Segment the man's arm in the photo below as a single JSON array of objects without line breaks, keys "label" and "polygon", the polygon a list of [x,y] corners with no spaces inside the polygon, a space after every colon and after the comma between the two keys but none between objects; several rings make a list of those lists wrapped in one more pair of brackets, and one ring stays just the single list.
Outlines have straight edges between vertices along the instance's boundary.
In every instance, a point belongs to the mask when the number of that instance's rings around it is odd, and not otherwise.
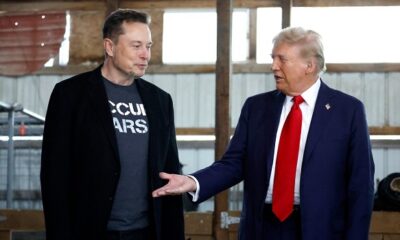
[{"label": "man's arm", "polygon": [[372,212],[374,192],[374,164],[373,162],[371,148],[365,113],[362,103],[355,110],[352,128],[352,134],[350,144],[349,162],[348,170],[349,168],[348,193],[348,228],[346,240],[364,240],[368,239],[370,221]]},{"label": "man's arm", "polygon": [[70,133],[71,135],[70,120],[72,114],[68,111],[69,107],[67,106],[65,97],[57,85],[51,95],[47,112],[43,137],[40,178],[41,182],[41,189],[46,229],[46,233],[47,239],[71,239],[69,222],[70,224],[69,193],[70,156]]},{"label": "man's arm", "polygon": [[[199,180],[202,193],[207,193],[199,197],[200,202],[217,193],[243,180],[243,162],[247,149],[247,138],[248,116],[248,102],[247,100],[243,107],[236,130],[227,150],[221,160],[216,161],[210,166],[200,170],[194,173],[192,176]],[[196,182],[192,177],[181,175],[162,173],[160,173],[160,177],[165,180],[168,180],[168,183],[162,187],[153,191],[152,196],[156,197],[168,195],[175,195],[190,192],[198,191]]]}]

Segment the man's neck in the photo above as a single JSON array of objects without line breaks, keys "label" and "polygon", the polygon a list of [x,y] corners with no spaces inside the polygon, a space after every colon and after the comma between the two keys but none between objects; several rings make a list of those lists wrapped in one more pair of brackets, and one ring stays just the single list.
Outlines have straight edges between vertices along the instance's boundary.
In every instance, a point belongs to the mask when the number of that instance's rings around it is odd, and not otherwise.
[{"label": "man's neck", "polygon": [[101,69],[101,73],[104,78],[108,80],[117,85],[125,86],[129,86],[130,85],[134,82],[134,78],[133,76],[125,75],[121,74],[121,72],[109,66],[108,66],[107,62],[105,62]]}]

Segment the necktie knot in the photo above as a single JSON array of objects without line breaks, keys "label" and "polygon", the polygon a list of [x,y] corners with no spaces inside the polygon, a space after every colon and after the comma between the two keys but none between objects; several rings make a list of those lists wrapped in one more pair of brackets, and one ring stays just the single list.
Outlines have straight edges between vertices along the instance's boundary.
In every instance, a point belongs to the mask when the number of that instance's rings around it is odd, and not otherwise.
[{"label": "necktie knot", "polygon": [[298,105],[297,106],[301,104],[303,101],[304,103],[304,100],[301,95],[297,95],[299,96],[294,96],[292,100],[293,100],[294,105]]}]

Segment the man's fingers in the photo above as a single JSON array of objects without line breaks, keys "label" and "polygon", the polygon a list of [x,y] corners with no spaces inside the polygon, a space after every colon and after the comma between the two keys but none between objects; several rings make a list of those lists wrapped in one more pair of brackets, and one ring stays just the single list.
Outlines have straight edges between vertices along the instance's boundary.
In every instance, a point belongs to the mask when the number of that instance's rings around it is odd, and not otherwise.
[{"label": "man's fingers", "polygon": [[172,174],[169,174],[164,172],[160,172],[159,175],[161,179],[170,180],[170,179],[172,176]]},{"label": "man's fingers", "polygon": [[182,193],[182,191],[178,188],[179,189],[173,188],[171,188],[167,186],[164,186],[164,187],[157,189],[152,192],[152,196],[155,197],[157,197],[169,195],[178,195]]}]

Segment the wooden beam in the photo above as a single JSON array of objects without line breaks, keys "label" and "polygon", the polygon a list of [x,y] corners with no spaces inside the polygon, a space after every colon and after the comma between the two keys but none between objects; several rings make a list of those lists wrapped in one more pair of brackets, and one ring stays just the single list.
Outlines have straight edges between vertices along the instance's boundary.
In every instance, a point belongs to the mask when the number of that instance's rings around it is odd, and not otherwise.
[{"label": "wooden beam", "polygon": [[283,29],[290,26],[291,24],[291,13],[293,4],[293,0],[282,0],[282,29]]},{"label": "wooden beam", "polygon": [[179,135],[215,135],[215,128],[176,128],[176,134]]},{"label": "wooden beam", "polygon": [[257,9],[255,8],[251,8],[249,14],[249,55],[248,59],[250,63],[251,62],[256,63],[257,43]]},{"label": "wooden beam", "polygon": [[369,131],[370,135],[400,135],[400,127],[393,127],[385,126],[383,127],[369,127]]},{"label": "wooden beam", "polygon": [[350,64],[327,64],[327,72],[399,72],[400,70],[400,63],[354,63]]},{"label": "wooden beam", "polygon": [[[0,11],[12,12],[31,11],[38,11],[73,10],[96,10],[105,11],[107,7],[107,0],[99,1],[53,0],[54,1],[30,1],[18,2],[14,0],[2,0],[0,4]],[[119,7],[123,8],[146,9],[186,8],[216,8],[215,0],[142,0],[133,1],[125,0],[123,1],[119,1]],[[400,1],[396,0],[293,0],[293,7],[328,7],[351,6],[400,6]],[[281,7],[281,1],[277,0],[261,1],[263,0],[235,0],[233,6],[236,8],[248,8],[271,7]]]},{"label": "wooden beam", "polygon": [[[335,63],[331,64],[327,63],[327,73],[362,72],[400,72],[400,63],[343,63],[345,64]],[[195,65],[177,65],[163,64],[161,65],[153,65],[149,67],[147,73],[208,73],[213,73],[217,70],[214,65],[205,64]],[[239,64],[233,64],[233,73],[271,73],[271,64],[259,64],[252,62],[247,63]]]},{"label": "wooden beam", "polygon": [[75,2],[77,1],[71,2],[65,1],[61,2],[55,1],[49,1],[37,2],[35,1],[27,2],[3,1],[0,5],[0,11],[11,12],[20,12],[24,11],[35,12],[50,11],[83,10],[98,10],[102,11],[106,9],[106,5],[105,2],[83,1]]},{"label": "wooden beam", "polygon": [[[361,72],[359,73],[368,72],[400,72],[400,63],[386,63],[366,64],[362,63],[360,64],[354,63],[352,64],[327,64],[327,73],[338,73]],[[170,74],[191,73],[195,74],[210,73],[215,73],[215,65],[204,64],[196,65],[188,65],[150,64],[149,69],[145,72],[148,74]],[[95,64],[91,65],[77,65],[71,64],[67,66],[57,66],[44,68],[35,73],[38,75],[73,75],[92,70],[99,65]],[[248,63],[246,64],[233,64],[233,73],[271,73],[271,64],[264,64]]]},{"label": "wooden beam", "polygon": [[349,7],[358,6],[396,6],[400,5],[400,1],[396,0],[293,0],[293,6],[296,7],[334,7],[351,6]]},{"label": "wooden beam", "polygon": [[102,30],[105,17],[105,9],[102,11],[70,11],[71,25],[70,41],[69,56],[69,64],[78,64],[86,62],[102,62],[104,59],[103,41],[102,34]]},{"label": "wooden beam", "polygon": [[[173,1],[169,0],[169,1],[156,0],[154,1],[121,1],[121,7],[127,8],[146,9],[155,9],[178,8],[216,8],[216,0],[185,0],[187,1],[177,0]],[[233,6],[233,7],[238,8],[247,8],[270,7],[275,7],[280,6],[280,1],[278,0],[263,1],[257,0],[235,0]]]},{"label": "wooden beam", "polygon": [[151,53],[151,60],[150,65],[154,64],[158,65],[162,64],[162,54],[163,48],[162,50],[163,40],[163,22],[164,10],[162,9],[157,9],[148,11],[146,11],[150,14],[151,18],[151,24],[150,26],[152,34],[152,39],[153,43]]},{"label": "wooden beam", "polygon": [[106,4],[105,15],[106,17],[119,8],[119,0],[106,0]]},{"label": "wooden beam", "polygon": [[[233,8],[232,4],[233,0],[217,0],[217,50],[216,73],[216,120],[215,131],[216,135],[215,150],[215,159],[218,160],[222,158],[230,139],[230,124],[229,101],[229,83],[232,77],[232,22]],[[229,210],[228,190],[225,190],[217,195],[214,200],[214,236],[216,240],[228,240],[229,236],[227,229],[221,229],[221,213]]]},{"label": "wooden beam", "polygon": [[[214,128],[176,128],[176,134],[179,135],[215,135],[215,131]],[[400,127],[387,126],[379,127],[375,126],[371,126],[370,125],[369,130],[370,135],[400,135]],[[229,130],[231,136],[234,132],[235,130],[236,129],[232,128]]]}]

